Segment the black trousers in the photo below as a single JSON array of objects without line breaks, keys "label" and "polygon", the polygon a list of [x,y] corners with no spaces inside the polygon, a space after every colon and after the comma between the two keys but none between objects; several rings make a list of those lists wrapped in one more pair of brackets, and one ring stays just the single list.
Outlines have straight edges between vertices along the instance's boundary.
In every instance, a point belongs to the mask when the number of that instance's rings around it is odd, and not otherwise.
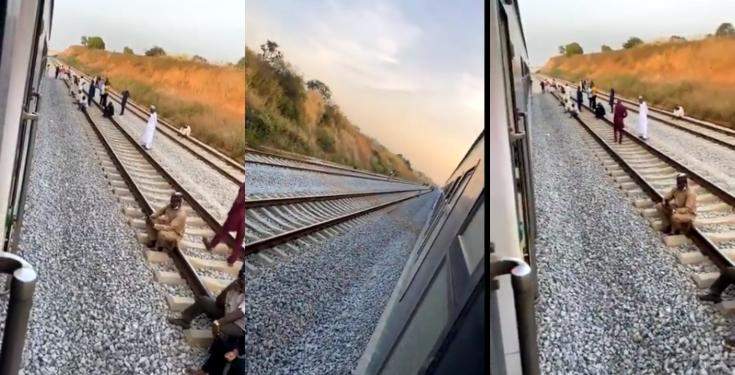
[{"label": "black trousers", "polygon": [[[216,338],[213,342],[209,349],[209,355],[202,367],[202,368],[207,374],[240,375],[246,373],[246,363],[243,355],[244,345],[244,339],[236,339],[224,340],[220,338]],[[228,362],[224,357],[224,354],[236,348],[238,349],[240,358],[237,358],[231,362]],[[226,368],[229,363],[229,370],[226,371]]]},{"label": "black trousers", "polygon": [[721,274],[717,279],[710,287],[710,291],[712,294],[719,295],[725,291],[725,289],[733,283],[730,278],[723,274]]},{"label": "black trousers", "polygon": [[128,98],[123,98],[121,102],[121,110],[120,115],[123,115],[126,107],[127,99]]},{"label": "black trousers", "polygon": [[100,103],[103,108],[106,106],[107,100],[107,94],[103,94],[101,95],[100,96]]},{"label": "black trousers", "polygon": [[[196,298],[195,303],[185,309],[182,313],[182,319],[189,322],[201,314],[206,314],[211,319],[219,319],[225,315],[224,309],[216,304],[216,301],[211,298]],[[229,323],[220,327],[221,336],[225,340],[244,336],[244,331],[234,323]]]}]

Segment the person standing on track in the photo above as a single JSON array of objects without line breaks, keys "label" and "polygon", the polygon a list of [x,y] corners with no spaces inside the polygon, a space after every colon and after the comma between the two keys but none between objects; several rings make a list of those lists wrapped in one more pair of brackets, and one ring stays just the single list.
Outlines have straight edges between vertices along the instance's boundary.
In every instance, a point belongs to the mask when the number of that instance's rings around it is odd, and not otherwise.
[{"label": "person standing on track", "polygon": [[214,236],[211,242],[203,237],[202,241],[209,252],[222,241],[225,235],[231,232],[236,232],[234,247],[231,254],[227,259],[227,263],[231,266],[240,258],[240,255],[243,251],[243,243],[245,235],[245,183],[243,182],[240,186],[235,199],[229,211],[226,219],[222,226],[222,230]]},{"label": "person standing on track", "polygon": [[91,105],[94,97],[95,96],[96,86],[95,81],[91,82],[89,86],[88,99],[88,105]]},{"label": "person standing on track", "polygon": [[614,108],[613,120],[614,142],[622,144],[624,124],[624,119],[628,114],[627,110],[619,98]]},{"label": "person standing on track", "polygon": [[127,89],[122,92],[121,106],[121,110],[120,115],[122,116],[124,113],[126,105],[129,96],[129,92]]},{"label": "person standing on track", "polygon": [[614,112],[615,102],[615,92],[614,88],[611,88],[610,90],[609,99],[609,103],[611,110],[611,112]]},{"label": "person standing on track", "polygon": [[109,84],[109,81],[107,80],[104,81],[100,79],[99,85],[100,93],[100,105],[104,108],[106,107],[107,97],[107,84]]},{"label": "person standing on track", "polygon": [[56,65],[55,70],[55,78],[58,79],[60,68],[60,66],[58,65]]},{"label": "person standing on track", "polygon": [[543,94],[545,91],[545,83],[542,79],[540,82],[540,86]]},{"label": "person standing on track", "polygon": [[639,137],[644,140],[648,140],[648,110],[647,103],[644,101],[642,96],[638,97],[639,102],[638,125],[638,129],[637,129]]},{"label": "person standing on track", "polygon": [[151,105],[150,108],[150,115],[145,129],[141,137],[140,142],[143,147],[147,150],[151,150],[156,129],[157,125],[157,114],[155,106]]},{"label": "person standing on track", "polygon": [[187,216],[186,210],[182,206],[183,196],[180,192],[175,192],[171,195],[169,204],[159,209],[149,216],[148,235],[148,240],[147,247],[165,251],[169,251],[177,247],[185,231]]},{"label": "person standing on track", "polygon": [[583,104],[583,96],[581,87],[578,86],[577,89],[576,96],[578,109],[581,113],[581,111]]}]

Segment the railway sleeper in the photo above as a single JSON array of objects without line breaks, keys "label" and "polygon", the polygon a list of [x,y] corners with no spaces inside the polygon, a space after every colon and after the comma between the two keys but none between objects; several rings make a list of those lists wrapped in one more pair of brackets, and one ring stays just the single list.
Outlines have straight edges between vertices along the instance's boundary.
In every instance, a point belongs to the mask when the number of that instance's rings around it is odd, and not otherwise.
[{"label": "railway sleeper", "polygon": [[[157,282],[170,285],[185,285],[186,281],[181,276],[178,272],[172,271],[162,271],[158,270],[154,272],[154,277]],[[219,294],[226,287],[230,284],[232,280],[227,280],[205,276],[200,276],[199,278],[207,289],[211,291],[213,295]]]},{"label": "railway sleeper", "polygon": [[[680,253],[677,257],[680,263],[686,265],[695,264],[699,264],[709,260],[702,252],[697,250],[698,251],[693,251]],[[726,256],[730,258],[735,257],[735,248],[730,248],[728,249],[722,249],[721,252]]]},{"label": "railway sleeper", "polygon": [[715,281],[720,275],[720,272],[704,272],[700,273],[694,273],[691,278],[693,279],[698,288],[709,288]]}]

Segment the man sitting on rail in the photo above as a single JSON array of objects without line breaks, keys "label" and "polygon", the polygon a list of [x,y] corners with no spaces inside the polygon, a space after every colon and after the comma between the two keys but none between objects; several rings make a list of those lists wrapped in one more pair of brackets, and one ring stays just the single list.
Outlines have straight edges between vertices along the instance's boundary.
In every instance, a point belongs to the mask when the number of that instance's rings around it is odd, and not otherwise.
[{"label": "man sitting on rail", "polygon": [[183,127],[179,128],[179,131],[181,135],[186,137],[190,137],[191,133],[191,127],[188,125],[184,125]]},{"label": "man sitting on rail", "polygon": [[671,234],[677,234],[683,231],[684,235],[692,228],[693,222],[696,216],[696,195],[692,190],[688,188],[687,177],[684,173],[676,176],[676,187],[664,196],[663,202],[657,204],[657,208],[662,213],[664,225],[664,232]]},{"label": "man sitting on rail", "polygon": [[682,119],[684,116],[684,110],[682,106],[677,106],[677,107],[673,113],[673,118]]},{"label": "man sitting on rail", "polygon": [[597,103],[595,109],[595,115],[597,119],[603,119],[605,116],[606,112],[602,103]]},{"label": "man sitting on rail", "polygon": [[114,107],[111,101],[108,101],[104,108],[103,113],[103,117],[112,118],[115,112]]},{"label": "man sitting on rail", "polygon": [[194,303],[183,311],[180,318],[169,318],[168,322],[186,329],[190,328],[191,321],[201,314],[206,314],[210,319],[214,319],[212,329],[214,340],[209,349],[209,357],[200,370],[194,370],[194,374],[221,374],[227,362],[232,362],[236,360],[244,346],[245,324],[245,298],[244,294],[245,282],[245,267],[243,264],[238,273],[238,277],[224,289],[220,292],[216,299],[209,297],[196,297]]},{"label": "man sitting on rail", "polygon": [[161,208],[150,216],[150,222],[148,228],[148,237],[149,241],[147,245],[150,248],[154,248],[158,250],[171,250],[177,247],[185,231],[187,216],[186,210],[182,206],[183,195],[178,192],[174,192],[171,196],[169,204]]}]

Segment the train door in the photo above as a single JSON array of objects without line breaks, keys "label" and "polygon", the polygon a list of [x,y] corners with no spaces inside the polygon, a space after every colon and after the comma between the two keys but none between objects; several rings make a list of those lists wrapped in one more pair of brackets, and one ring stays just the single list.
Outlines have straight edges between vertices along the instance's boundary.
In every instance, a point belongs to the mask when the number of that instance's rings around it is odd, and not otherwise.
[{"label": "train door", "polygon": [[535,312],[534,308],[535,286],[533,243],[535,235],[533,192],[530,165],[528,115],[530,72],[525,62],[525,46],[516,1],[496,0],[491,2],[490,27],[491,44],[490,111],[490,188],[491,192],[490,233],[490,286],[489,301],[491,354],[490,372],[495,375],[520,373],[529,374],[538,373],[538,359],[535,328]]},{"label": "train door", "polygon": [[26,193],[26,183],[30,170],[33,153],[39,106],[41,98],[38,89],[46,67],[46,56],[48,51],[47,38],[49,33],[52,1],[38,1],[37,9],[28,9],[28,13],[34,13],[32,19],[36,21],[32,24],[31,54],[26,74],[28,78],[24,90],[24,96],[20,121],[17,131],[16,145],[13,160],[12,172],[10,178],[10,187],[7,199],[7,206],[3,231],[3,251],[15,251],[23,217]]}]

